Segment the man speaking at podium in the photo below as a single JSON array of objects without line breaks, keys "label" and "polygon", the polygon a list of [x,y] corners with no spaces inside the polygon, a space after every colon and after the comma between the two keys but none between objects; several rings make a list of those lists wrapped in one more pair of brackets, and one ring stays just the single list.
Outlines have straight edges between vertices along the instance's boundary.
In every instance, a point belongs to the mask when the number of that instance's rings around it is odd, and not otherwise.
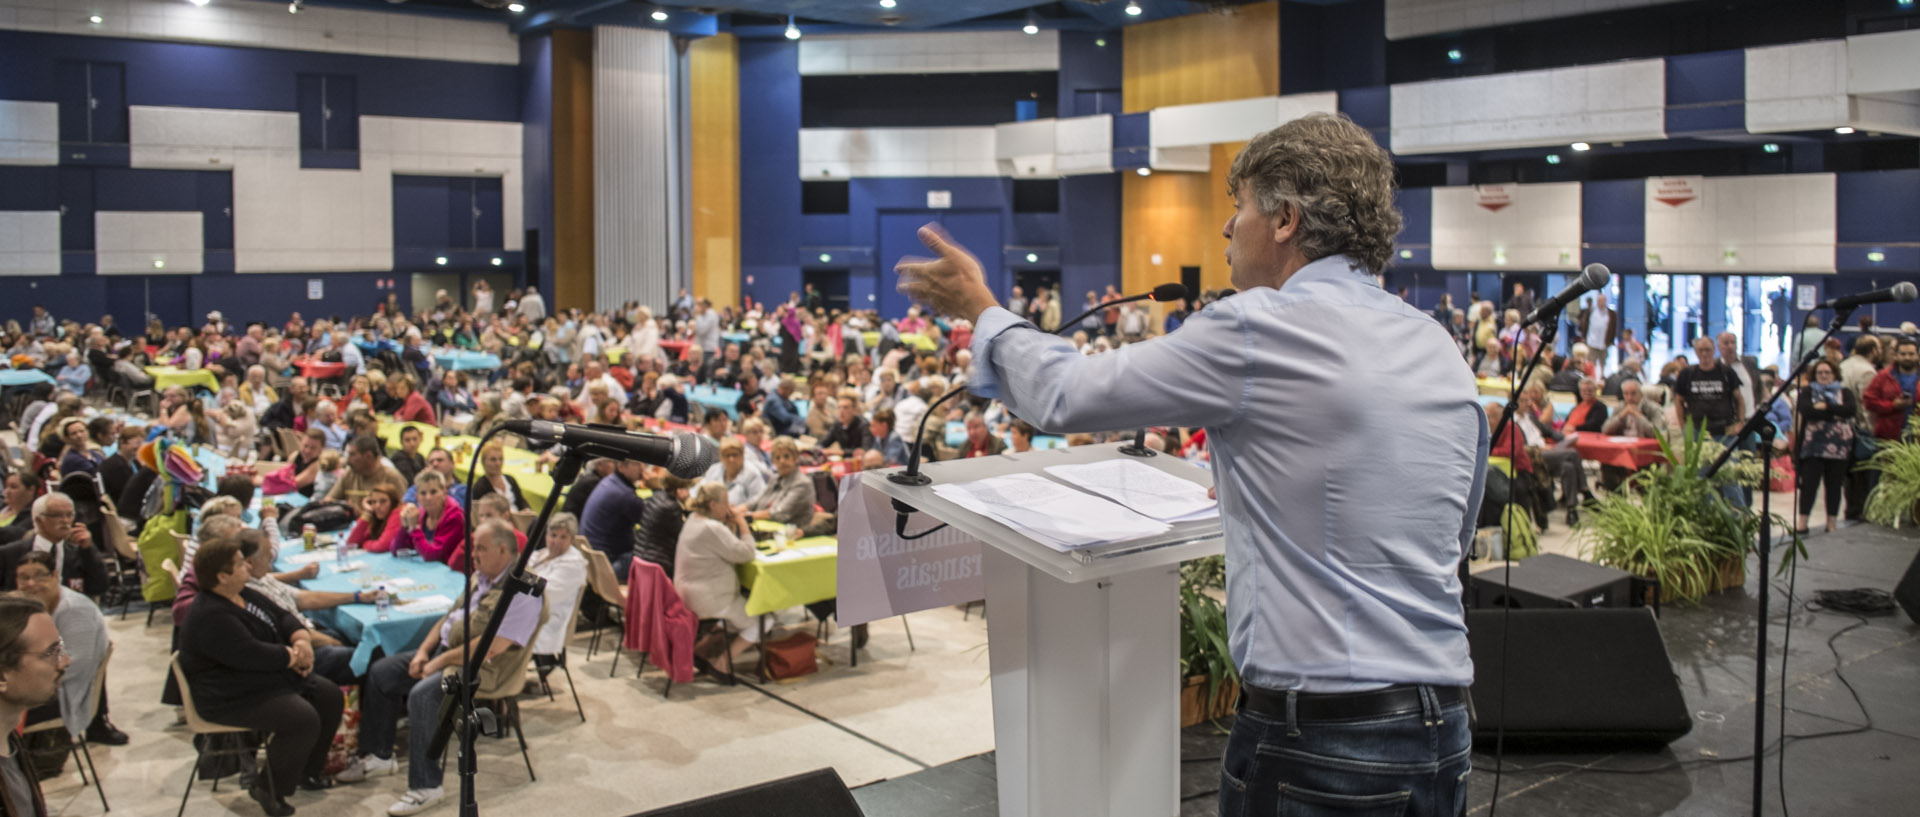
[{"label": "man speaking at podium", "polygon": [[1474,381],[1443,326],[1377,285],[1403,220],[1393,206],[1393,168],[1389,155],[1344,115],[1314,114],[1256,136],[1233,162],[1228,181],[1237,211],[1223,227],[1235,296],[1212,303],[1171,334],[1090,357],[998,306],[975,258],[930,224],[920,236],[939,258],[901,261],[899,290],[917,301],[974,324],[972,392],[1003,401],[1020,419],[1052,432],[1119,430],[1148,425],[1206,427],[1225,533],[1230,651],[1246,686],[1223,762],[1219,809],[1223,817],[1276,813],[1288,802],[1303,813],[1355,808],[1413,815],[1454,815],[1463,811],[1470,746],[1465,690],[1473,679],[1457,572],[1475,526],[1489,440]]}]

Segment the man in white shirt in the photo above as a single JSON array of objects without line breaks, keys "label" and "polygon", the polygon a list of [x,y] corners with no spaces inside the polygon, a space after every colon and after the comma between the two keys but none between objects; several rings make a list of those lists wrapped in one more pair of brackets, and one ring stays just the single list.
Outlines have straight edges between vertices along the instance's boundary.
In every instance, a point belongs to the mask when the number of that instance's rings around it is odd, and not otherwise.
[{"label": "man in white shirt", "polygon": [[547,310],[542,296],[537,288],[530,287],[518,302],[518,313],[534,323],[545,319]]},{"label": "man in white shirt", "polygon": [[696,304],[693,321],[695,344],[710,355],[718,354],[721,335],[721,329],[718,313],[713,309],[709,300],[702,297]]},{"label": "man in white shirt", "polygon": [[588,390],[595,384],[600,384],[605,386],[610,397],[619,405],[625,405],[628,399],[627,391],[606,372],[605,365],[596,360],[587,362],[585,369],[585,379],[579,393],[575,396],[574,403],[587,404]]}]

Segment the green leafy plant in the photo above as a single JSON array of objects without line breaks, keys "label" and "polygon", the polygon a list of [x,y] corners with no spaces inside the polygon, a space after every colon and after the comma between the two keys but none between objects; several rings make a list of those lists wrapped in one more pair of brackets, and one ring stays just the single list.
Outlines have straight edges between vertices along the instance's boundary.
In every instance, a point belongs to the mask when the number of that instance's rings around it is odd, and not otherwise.
[{"label": "green leafy plant", "polygon": [[1535,522],[1530,513],[1523,507],[1509,502],[1504,511],[1501,528],[1503,532],[1504,543],[1509,559],[1518,560],[1535,555],[1539,552],[1538,545],[1538,534],[1535,528]]},{"label": "green leafy plant", "polygon": [[1869,495],[1864,510],[1864,516],[1868,521],[1896,528],[1915,519],[1916,503],[1920,503],[1920,443],[1879,440],[1878,449],[1872,457],[1860,464],[1857,468],[1880,471],[1879,479]]},{"label": "green leafy plant", "polygon": [[1228,643],[1228,627],[1224,604],[1208,591],[1224,588],[1225,576],[1224,557],[1217,555],[1189,561],[1180,567],[1180,665],[1183,678],[1201,675],[1207,677],[1206,707],[1210,709],[1215,706],[1224,685],[1238,682],[1237,670],[1232,661]]},{"label": "green leafy plant", "polygon": [[[1700,476],[1701,467],[1715,460],[1725,449],[1696,425],[1680,433],[1678,451],[1666,435],[1659,438],[1667,462],[1638,471],[1618,489],[1592,503],[1574,533],[1585,558],[1640,575],[1656,576],[1664,592],[1677,599],[1691,603],[1722,587],[1722,575],[1743,576],[1746,555],[1759,533],[1762,517],[1754,510],[1728,502],[1721,493],[1724,486],[1739,484],[1757,487],[1767,469],[1750,452],[1737,452],[1728,465],[1710,479]],[[1796,535],[1785,563],[1804,553],[1804,545]],[[1784,518],[1774,515],[1772,522],[1785,527]]]}]

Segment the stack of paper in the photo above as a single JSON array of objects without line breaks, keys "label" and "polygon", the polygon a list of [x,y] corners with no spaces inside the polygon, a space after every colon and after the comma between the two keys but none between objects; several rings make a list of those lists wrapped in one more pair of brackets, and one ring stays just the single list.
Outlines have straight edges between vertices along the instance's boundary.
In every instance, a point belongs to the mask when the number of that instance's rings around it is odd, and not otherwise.
[{"label": "stack of paper", "polygon": [[936,486],[935,493],[970,511],[992,518],[1042,543],[1062,551],[1165,534],[1172,526],[1146,517],[1114,503],[1033,474],[1013,474],[968,483]]},{"label": "stack of paper", "polygon": [[409,614],[425,614],[445,612],[453,606],[454,600],[444,595],[434,594],[394,604],[394,609]]},{"label": "stack of paper", "polygon": [[1218,516],[1218,502],[1209,498],[1205,487],[1133,459],[1114,459],[1084,464],[1049,466],[1044,471],[1075,486],[1108,498],[1147,517],[1165,522],[1178,522]]}]

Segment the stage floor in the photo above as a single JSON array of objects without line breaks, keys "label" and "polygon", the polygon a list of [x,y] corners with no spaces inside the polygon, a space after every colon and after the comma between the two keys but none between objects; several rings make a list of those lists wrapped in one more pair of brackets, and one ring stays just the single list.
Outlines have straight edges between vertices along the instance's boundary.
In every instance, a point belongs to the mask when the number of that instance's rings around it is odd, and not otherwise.
[{"label": "stage floor", "polygon": [[[1853,730],[1869,723],[1836,672],[1836,663],[1871,715],[1872,728],[1852,734],[1790,740],[1786,745],[1786,803],[1794,815],[1906,814],[1917,791],[1913,773],[1920,765],[1920,628],[1903,614],[1874,618],[1836,638],[1830,652],[1828,640],[1861,620],[1849,614],[1806,610],[1812,590],[1875,587],[1890,590],[1920,550],[1920,532],[1859,525],[1809,538],[1810,559],[1799,571],[1788,641],[1785,578],[1774,581],[1769,638],[1772,648],[1767,720],[1770,742],[1778,738],[1782,645],[1786,649],[1788,736]],[[1562,817],[1643,817],[1649,815],[1736,815],[1750,812],[1751,761],[1715,763],[1717,759],[1749,756],[1752,738],[1757,567],[1750,565],[1747,589],[1716,595],[1699,607],[1666,607],[1660,624],[1696,726],[1691,733],[1660,752],[1585,754],[1507,754],[1497,813]],[[867,817],[989,817],[997,812],[993,757],[991,752],[854,790]],[[1183,732],[1182,817],[1213,815],[1224,733],[1204,723]],[[1495,760],[1490,753],[1475,753],[1468,814],[1488,814],[1493,798]],[[1767,759],[1766,814],[1781,814],[1777,753]]]}]

